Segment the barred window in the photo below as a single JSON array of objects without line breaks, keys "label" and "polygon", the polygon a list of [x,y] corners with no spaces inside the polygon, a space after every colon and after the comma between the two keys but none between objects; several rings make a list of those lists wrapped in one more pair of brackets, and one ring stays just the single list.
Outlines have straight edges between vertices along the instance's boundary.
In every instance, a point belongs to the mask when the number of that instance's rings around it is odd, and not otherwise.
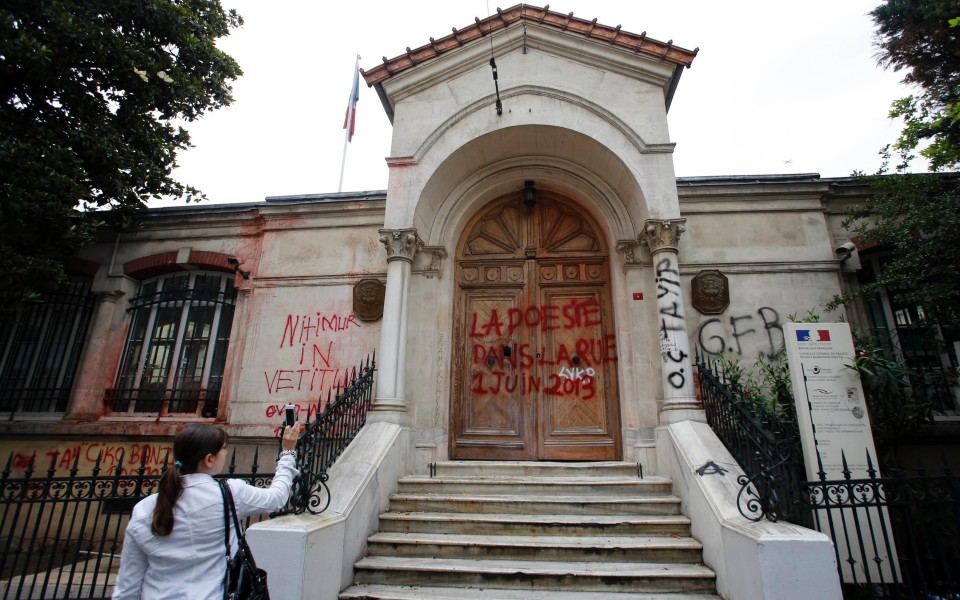
[{"label": "barred window", "polygon": [[35,302],[25,303],[9,321],[0,322],[0,411],[14,413],[64,413],[66,409],[94,302],[90,278],[72,278],[59,286],[58,291]]},{"label": "barred window", "polygon": [[236,291],[232,284],[232,276],[219,273],[190,272],[172,274],[145,281],[131,302],[131,324],[115,388],[107,391],[108,405],[112,413],[194,414],[206,417],[216,416],[229,338],[233,319]]},{"label": "barred window", "polygon": [[[932,408],[934,417],[960,415],[960,383],[958,379],[958,359],[960,355],[960,332],[942,327],[932,315],[922,306],[910,306],[899,304],[888,290],[882,290],[878,295],[864,299],[872,334],[879,345],[884,348],[890,358],[902,363],[910,369],[909,379],[914,394],[923,397]],[[889,262],[890,256],[887,251],[864,252],[859,256],[863,265],[858,277],[862,284],[873,283]]]}]

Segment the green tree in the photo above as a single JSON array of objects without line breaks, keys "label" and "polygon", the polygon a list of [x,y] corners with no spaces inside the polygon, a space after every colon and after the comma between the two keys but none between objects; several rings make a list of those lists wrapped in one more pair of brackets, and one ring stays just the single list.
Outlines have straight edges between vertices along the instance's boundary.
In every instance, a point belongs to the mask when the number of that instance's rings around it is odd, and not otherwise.
[{"label": "green tree", "polygon": [[230,83],[242,73],[237,63],[214,44],[243,21],[234,10],[225,11],[218,0],[5,0],[0,6],[0,313],[50,289],[63,277],[62,261],[92,239],[101,227],[129,228],[148,198],[176,197],[199,201],[204,195],[170,176],[179,150],[190,146],[188,133],[179,125],[232,102]]},{"label": "green tree", "polygon": [[880,51],[878,58],[882,66],[905,72],[904,82],[917,87],[918,93],[893,102],[891,117],[904,119],[905,126],[893,148],[905,160],[900,166],[904,169],[916,150],[929,161],[932,171],[953,168],[960,162],[960,26],[960,3],[956,0],[888,0],[870,12],[876,26],[876,45]]},{"label": "green tree", "polygon": [[[960,31],[955,19],[960,13],[960,3],[956,0],[888,0],[870,12],[877,27],[876,45],[879,50],[878,60],[882,66],[906,72],[904,82],[917,87],[918,93],[894,102],[890,116],[903,118],[906,124],[894,146],[883,149],[884,165],[876,175],[862,177],[872,187],[873,197],[851,209],[842,226],[861,237],[862,242],[888,248],[893,252],[876,280],[861,287],[855,295],[868,296],[886,290],[899,306],[918,306],[930,321],[949,328],[960,326],[960,213],[960,180],[953,174],[907,172],[916,151],[929,160],[932,172],[957,166],[960,155]],[[889,164],[894,155],[900,158],[891,175]],[[848,301],[850,296],[835,299],[835,304]]]},{"label": "green tree", "polygon": [[861,237],[862,242],[892,249],[892,254],[875,280],[861,286],[857,295],[871,296],[885,289],[899,306],[919,306],[931,322],[954,329],[960,326],[960,199],[960,181],[955,174],[903,173],[893,175],[865,177],[872,187],[873,195],[865,201],[849,210],[843,226]]}]

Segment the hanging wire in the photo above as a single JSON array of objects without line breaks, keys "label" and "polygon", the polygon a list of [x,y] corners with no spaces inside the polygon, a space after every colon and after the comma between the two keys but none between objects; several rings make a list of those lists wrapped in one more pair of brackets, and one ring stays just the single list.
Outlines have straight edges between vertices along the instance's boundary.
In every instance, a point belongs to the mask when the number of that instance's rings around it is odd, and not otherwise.
[{"label": "hanging wire", "polygon": [[[493,35],[492,32],[490,36],[491,56],[489,63],[492,69],[492,73],[495,86],[496,96],[496,111],[498,116],[502,116],[503,109],[501,100],[499,95],[498,74],[497,66],[495,61],[493,41]],[[490,14],[488,0],[486,0],[486,6],[488,18]]]}]

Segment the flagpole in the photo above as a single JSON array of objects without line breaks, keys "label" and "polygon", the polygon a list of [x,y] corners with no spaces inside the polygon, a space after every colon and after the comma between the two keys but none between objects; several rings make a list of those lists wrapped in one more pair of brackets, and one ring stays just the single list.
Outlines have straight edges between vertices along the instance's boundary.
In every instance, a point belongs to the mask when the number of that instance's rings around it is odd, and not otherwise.
[{"label": "flagpole", "polygon": [[357,55],[353,75],[353,83],[351,86],[348,102],[347,114],[344,127],[345,129],[345,136],[342,157],[341,169],[338,190],[339,194],[342,190],[342,185],[348,144],[350,140],[354,124],[355,112],[355,97],[358,92],[359,65],[360,55]]}]

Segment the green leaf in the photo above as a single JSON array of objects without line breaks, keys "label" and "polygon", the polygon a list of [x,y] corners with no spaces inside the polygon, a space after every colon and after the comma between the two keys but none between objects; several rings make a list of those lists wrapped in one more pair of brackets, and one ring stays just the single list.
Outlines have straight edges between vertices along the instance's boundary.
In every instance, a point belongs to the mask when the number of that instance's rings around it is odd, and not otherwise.
[{"label": "green leaf", "polygon": [[[225,11],[218,0],[153,0],[146,2],[36,0],[0,3],[0,249],[0,312],[11,310],[23,300],[46,290],[63,275],[62,261],[93,239],[98,227],[130,229],[147,199],[168,196],[202,200],[202,194],[172,178],[177,153],[191,144],[178,122],[192,120],[232,102],[230,85],[242,72],[235,61],[217,48],[216,42],[243,22],[234,11]],[[170,83],[155,75],[160,71],[168,75]]]}]

